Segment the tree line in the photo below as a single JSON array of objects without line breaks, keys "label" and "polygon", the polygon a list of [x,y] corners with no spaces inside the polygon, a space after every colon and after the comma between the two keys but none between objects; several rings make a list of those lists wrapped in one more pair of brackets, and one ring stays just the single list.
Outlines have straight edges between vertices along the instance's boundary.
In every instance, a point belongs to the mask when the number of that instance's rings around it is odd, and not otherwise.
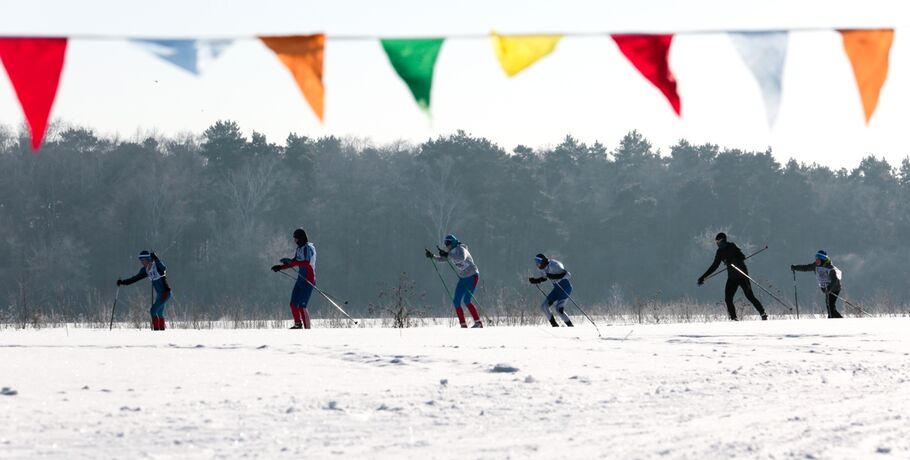
[{"label": "tree line", "polygon": [[[0,127],[0,290],[6,317],[65,309],[71,316],[88,315],[107,307],[117,278],[134,274],[139,268],[135,255],[142,249],[155,250],[166,263],[177,301],[216,316],[227,307],[272,311],[285,316],[291,282],[267,269],[279,259],[293,254],[292,229],[303,226],[318,249],[317,280],[322,288],[350,300],[351,310],[361,313],[404,273],[426,297],[421,302],[444,309],[448,302],[435,272],[423,255],[450,232],[468,245],[481,271],[481,303],[536,294],[526,283],[538,251],[564,262],[574,278],[577,299],[589,305],[629,302],[641,298],[711,302],[722,300],[720,282],[697,289],[695,280],[713,258],[713,234],[724,230],[746,253],[768,244],[771,249],[749,261],[752,274],[775,290],[791,294],[790,263],[809,263],[816,249],[826,249],[845,274],[846,296],[903,305],[907,292],[910,222],[910,159],[896,166],[870,155],[851,170],[790,161],[782,165],[769,150],[756,152],[680,141],[662,153],[639,132],[630,132],[614,146],[581,143],[569,135],[557,146],[538,148],[519,146],[509,152],[491,141],[461,131],[417,144],[402,142],[385,145],[330,136],[317,138],[292,133],[279,144],[254,131],[249,137],[233,121],[218,121],[201,133],[126,140],[79,127],[56,124],[39,154],[32,154],[26,133]],[[807,274],[798,281],[806,303],[818,293]],[[149,294],[136,289],[132,301],[140,305]],[[451,285],[455,274],[442,272]]]}]

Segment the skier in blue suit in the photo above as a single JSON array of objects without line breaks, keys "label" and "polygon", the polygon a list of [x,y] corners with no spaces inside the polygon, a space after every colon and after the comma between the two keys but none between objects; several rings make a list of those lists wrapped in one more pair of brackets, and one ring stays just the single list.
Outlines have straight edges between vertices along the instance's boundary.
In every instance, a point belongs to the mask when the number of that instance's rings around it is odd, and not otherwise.
[{"label": "skier in blue suit", "polygon": [[137,274],[125,280],[121,279],[117,279],[117,286],[126,285],[130,285],[144,278],[151,280],[156,296],[150,310],[152,331],[161,331],[165,330],[165,307],[171,296],[171,290],[168,284],[166,276],[166,265],[157,257],[155,253],[143,250],[139,254],[138,258],[142,266]]},{"label": "skier in blue suit", "polygon": [[555,319],[549,307],[555,305],[556,310],[567,327],[575,327],[569,317],[565,312],[565,305],[573,288],[570,280],[571,274],[567,271],[562,263],[554,259],[549,259],[543,254],[537,254],[535,257],[535,264],[540,271],[540,277],[530,277],[528,281],[532,284],[539,284],[544,282],[549,279],[553,282],[553,287],[540,307],[542,311],[548,319],[551,326],[555,327],[559,326]]}]

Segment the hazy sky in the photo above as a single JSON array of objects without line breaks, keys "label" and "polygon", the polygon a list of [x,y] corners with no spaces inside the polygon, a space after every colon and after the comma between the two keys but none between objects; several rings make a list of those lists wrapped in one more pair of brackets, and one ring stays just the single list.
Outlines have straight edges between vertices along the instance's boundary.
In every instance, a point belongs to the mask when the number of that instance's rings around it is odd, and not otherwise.
[{"label": "hazy sky", "polygon": [[[400,139],[419,141],[459,129],[495,140],[509,150],[519,143],[534,147],[559,143],[567,133],[590,143],[599,140],[612,148],[627,131],[637,128],[663,150],[680,139],[753,149],[772,148],[778,158],[852,167],[866,154],[884,156],[897,165],[910,151],[901,135],[910,115],[910,30],[910,7],[903,1],[793,1],[642,0],[612,4],[608,2],[502,0],[424,1],[179,1],[136,2],[107,0],[60,1],[35,0],[5,4],[0,19],[0,35],[82,36],[71,41],[53,118],[128,137],[154,130],[162,133],[199,132],[218,119],[234,119],[246,130],[264,132],[273,142],[282,142],[288,133],[353,135],[384,142]],[[660,92],[638,74],[607,36],[565,38],[552,54],[513,79],[507,79],[497,64],[489,39],[456,39],[445,42],[436,66],[431,118],[419,111],[405,85],[396,77],[377,40],[332,40],[332,35],[429,36],[486,33],[493,29],[503,33],[567,32],[700,31],[675,37],[670,62],[679,84],[683,117],[678,119]],[[779,116],[773,129],[768,127],[758,86],[721,29],[758,30],[800,28],[791,35]],[[875,115],[867,128],[860,100],[838,33],[826,29],[853,27],[896,27],[890,72]],[[327,32],[328,36],[325,58],[326,122],[320,125],[283,65],[253,35]],[[124,40],[128,38],[242,37],[197,78]],[[0,123],[19,125],[23,117],[4,71],[0,80]]]}]

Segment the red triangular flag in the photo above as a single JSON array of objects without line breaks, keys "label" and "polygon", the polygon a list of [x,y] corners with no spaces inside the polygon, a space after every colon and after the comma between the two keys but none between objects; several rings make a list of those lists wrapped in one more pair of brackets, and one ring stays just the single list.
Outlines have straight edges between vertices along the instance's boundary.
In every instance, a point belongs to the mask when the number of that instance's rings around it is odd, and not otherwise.
[{"label": "red triangular flag", "polygon": [[0,38],[0,57],[16,92],[30,129],[33,151],[39,149],[45,133],[49,116],[56,94],[63,65],[67,42],[67,38]]},{"label": "red triangular flag", "polygon": [[677,115],[681,114],[681,104],[677,89],[676,81],[669,67],[669,49],[674,35],[612,35],[620,50],[639,71],[645,77],[663,93],[670,103]]}]

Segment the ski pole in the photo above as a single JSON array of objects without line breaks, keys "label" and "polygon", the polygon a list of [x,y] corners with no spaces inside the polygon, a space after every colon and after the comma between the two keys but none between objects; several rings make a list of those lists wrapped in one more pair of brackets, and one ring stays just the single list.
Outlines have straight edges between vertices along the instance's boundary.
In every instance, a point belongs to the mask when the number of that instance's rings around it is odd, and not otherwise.
[{"label": "ski pole", "polygon": [[[448,287],[440,273],[436,264],[432,259],[428,258],[428,259],[431,263],[445,289],[449,298],[452,298],[452,295]],[[429,252],[428,249],[427,252]]]},{"label": "ski pole", "polygon": [[[755,252],[744,258],[744,260],[746,260],[768,249],[768,245],[765,245],[763,248]],[[718,271],[706,277],[705,280],[706,281],[711,278],[721,273],[725,272],[729,270],[729,266],[722,270]]]},{"label": "ski pole", "polygon": [[573,304],[594,326],[597,332],[598,336],[602,338],[602,334],[594,321],[587,314],[562,287],[557,282],[553,284],[560,289]]},{"label": "ski pole", "polygon": [[337,309],[346,317],[354,323],[355,325],[359,322],[353,318],[347,313],[334,301],[330,297],[330,296],[316,286],[315,284],[304,278],[304,280],[318,292],[330,303]]},{"label": "ski pole", "polygon": [[874,316],[872,315],[860,307],[854,304],[843,297],[833,292],[829,292],[832,294],[836,297],[841,300],[847,305],[852,307],[863,314],[870,317]]},{"label": "ski pole", "polygon": [[[322,295],[328,302],[341,312],[345,317],[354,322],[354,324],[359,324],[358,321],[353,318],[343,309],[326,293],[316,286],[316,285],[305,278],[303,278],[305,282],[315,289],[318,293]],[[280,273],[292,279],[296,280],[301,278],[296,278],[289,274],[282,271],[277,272]],[[343,303],[347,304],[347,300]]]},{"label": "ski pole", "polygon": [[791,270],[793,276],[794,296],[796,311],[796,315],[798,320],[799,318],[799,306],[798,302],[797,283],[796,279],[795,270]]},{"label": "ski pole", "polygon": [[[344,304],[344,305],[348,305],[349,302],[347,300],[339,299],[339,298],[328,293],[324,291],[322,291],[323,294],[337,302],[340,302]],[[299,269],[295,268],[291,268],[297,273],[300,274]]]},{"label": "ski pole", "polygon": [[731,264],[732,265],[728,266],[733,268],[769,295],[787,308],[792,311],[794,309],[779,298],[774,294],[757,282],[737,267]]},{"label": "ski pole", "polygon": [[109,330],[112,331],[112,327],[114,316],[115,308],[118,301],[119,297],[120,286],[118,284],[115,294],[115,298],[112,307],[111,317],[110,319]]}]

